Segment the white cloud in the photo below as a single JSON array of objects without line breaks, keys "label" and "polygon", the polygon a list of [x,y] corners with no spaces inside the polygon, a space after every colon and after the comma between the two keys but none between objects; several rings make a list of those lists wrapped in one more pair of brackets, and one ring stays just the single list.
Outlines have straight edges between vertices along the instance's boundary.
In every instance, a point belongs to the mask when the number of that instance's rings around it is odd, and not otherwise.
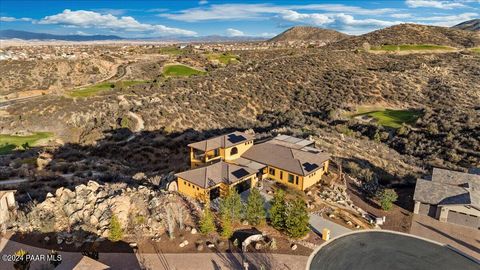
[{"label": "white cloud", "polygon": [[25,21],[25,22],[28,21],[33,21],[33,19],[29,18],[20,18],[10,17],[6,17],[2,16],[1,18],[0,16],[0,21],[3,22],[10,22]]},{"label": "white cloud", "polygon": [[460,8],[465,7],[465,5],[461,3],[453,1],[448,1],[428,0],[406,0],[405,2],[408,7],[415,8],[424,7],[428,8],[449,9]]},{"label": "white cloud", "polygon": [[252,19],[266,19],[265,15],[276,15],[286,13],[290,11],[301,10],[335,12],[364,15],[376,15],[394,12],[397,10],[388,8],[380,9],[365,9],[360,7],[337,4],[321,4],[299,5],[283,5],[285,6],[269,4],[218,4],[205,7],[199,7],[182,10],[176,13],[163,13],[158,15],[174,20],[191,22],[213,20],[229,20]]},{"label": "white cloud", "polygon": [[88,28],[99,28],[137,32],[151,32],[155,34],[170,35],[176,35],[193,36],[197,34],[193,31],[177,28],[168,27],[163,25],[157,25],[141,23],[132,17],[128,16],[117,17],[111,14],[101,14],[96,12],[83,10],[72,11],[67,9],[60,13],[55,15],[47,16],[38,22],[40,24],[55,24]]},{"label": "white cloud", "polygon": [[411,18],[412,16],[411,14],[407,13],[398,13],[396,14],[391,14],[390,17],[401,19],[404,18]]},{"label": "white cloud", "polygon": [[226,34],[229,36],[234,37],[243,36],[245,35],[244,32],[241,31],[236,29],[230,28],[229,27],[226,31]]},{"label": "white cloud", "polygon": [[311,24],[319,26],[335,25],[339,28],[343,28],[343,26],[378,26],[382,27],[389,26],[400,23],[402,23],[397,21],[387,21],[375,19],[355,19],[352,15],[348,15],[343,13],[333,14],[304,13],[299,13],[295,11],[284,11],[280,17],[280,18],[288,21],[295,22],[299,22]]},{"label": "white cloud", "polygon": [[204,5],[208,4],[208,1],[206,0],[202,0],[197,3],[200,5]]},{"label": "white cloud", "polygon": [[431,22],[428,24],[432,24],[440,26],[452,26],[462,22],[470,20],[475,18],[479,16],[479,14],[477,13],[464,13],[456,15],[435,16],[427,17],[415,18],[416,20],[424,22]]}]

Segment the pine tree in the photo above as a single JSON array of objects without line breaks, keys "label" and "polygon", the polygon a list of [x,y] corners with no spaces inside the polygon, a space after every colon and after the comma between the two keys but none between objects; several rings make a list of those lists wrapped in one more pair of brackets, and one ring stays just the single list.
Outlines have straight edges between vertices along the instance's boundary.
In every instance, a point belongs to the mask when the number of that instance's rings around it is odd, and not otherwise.
[{"label": "pine tree", "polygon": [[299,238],[305,236],[309,231],[309,218],[305,202],[301,198],[297,198],[287,206],[286,212],[286,216],[285,225],[286,233],[291,237],[295,238]]},{"label": "pine tree", "polygon": [[209,207],[205,208],[204,213],[200,221],[200,232],[204,234],[208,234],[214,231],[215,231],[214,217],[209,208],[207,208]]},{"label": "pine tree", "polygon": [[226,196],[220,201],[220,213],[222,217],[223,220],[224,218],[229,220],[233,223],[238,222],[241,218],[243,206],[240,196],[236,190],[228,190],[228,192]]},{"label": "pine tree", "polygon": [[257,225],[261,224],[265,222],[265,216],[264,199],[256,188],[252,188],[248,197],[247,201],[246,214],[246,218],[248,222],[252,225]]},{"label": "pine tree", "polygon": [[285,218],[286,220],[285,213],[286,209],[285,204],[285,194],[283,190],[279,189],[278,189],[274,195],[274,196],[271,203],[271,207],[269,213],[270,213],[270,217],[271,225],[275,228],[279,230],[284,230],[285,228]]},{"label": "pine tree", "polygon": [[109,237],[107,238],[113,242],[115,242],[121,240],[123,237],[123,230],[120,221],[119,221],[117,216],[113,214],[111,217],[109,229]]},{"label": "pine tree", "polygon": [[226,216],[222,216],[221,225],[222,223],[222,229],[221,236],[227,239],[230,238],[233,234],[233,228],[231,220]]}]

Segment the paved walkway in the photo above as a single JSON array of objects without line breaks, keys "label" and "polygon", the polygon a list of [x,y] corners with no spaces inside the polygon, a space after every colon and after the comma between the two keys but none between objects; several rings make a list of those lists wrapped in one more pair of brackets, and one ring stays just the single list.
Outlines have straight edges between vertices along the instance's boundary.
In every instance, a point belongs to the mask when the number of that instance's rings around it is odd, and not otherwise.
[{"label": "paved walkway", "polygon": [[314,231],[320,235],[322,231],[325,227],[326,228],[330,230],[330,238],[333,238],[344,234],[353,231],[350,229],[345,227],[326,219],[317,214],[310,214],[310,217],[309,222],[312,229]]}]

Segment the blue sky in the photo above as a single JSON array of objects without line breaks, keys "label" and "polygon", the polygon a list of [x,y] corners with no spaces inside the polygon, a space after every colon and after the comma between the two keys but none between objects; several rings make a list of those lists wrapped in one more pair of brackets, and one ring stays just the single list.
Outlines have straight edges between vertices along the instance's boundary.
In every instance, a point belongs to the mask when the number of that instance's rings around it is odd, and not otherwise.
[{"label": "blue sky", "polygon": [[310,25],[337,30],[351,34],[360,34],[399,23],[408,22],[444,26],[451,26],[463,21],[480,17],[480,0],[410,0],[388,1],[383,0],[369,1],[212,1],[183,1],[179,0],[163,1],[116,1],[112,0],[42,1],[0,0],[0,30],[11,29],[58,34],[112,34],[124,37],[199,36],[212,35],[241,36],[260,36],[269,37],[279,33],[292,26],[299,25]]}]

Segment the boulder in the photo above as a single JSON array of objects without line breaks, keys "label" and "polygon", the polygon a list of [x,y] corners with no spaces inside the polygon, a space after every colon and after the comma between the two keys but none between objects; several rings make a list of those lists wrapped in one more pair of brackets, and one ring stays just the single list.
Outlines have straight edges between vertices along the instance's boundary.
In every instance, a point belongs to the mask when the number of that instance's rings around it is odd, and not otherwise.
[{"label": "boulder", "polygon": [[192,228],[190,232],[192,233],[190,234],[197,234],[197,229],[196,228]]},{"label": "boulder", "polygon": [[293,251],[297,249],[299,247],[295,244],[291,245],[291,250],[293,250]]}]

